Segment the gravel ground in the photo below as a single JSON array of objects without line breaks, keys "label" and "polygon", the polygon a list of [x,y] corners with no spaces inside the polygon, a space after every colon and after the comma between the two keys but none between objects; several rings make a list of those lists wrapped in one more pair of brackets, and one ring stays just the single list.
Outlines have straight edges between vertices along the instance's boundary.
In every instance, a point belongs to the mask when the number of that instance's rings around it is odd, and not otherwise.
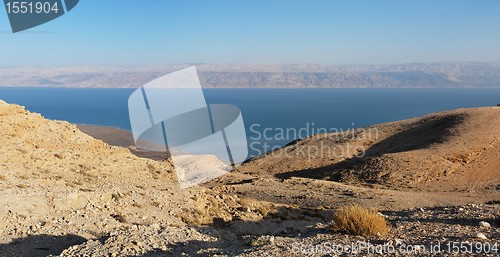
[{"label": "gravel ground", "polygon": [[[269,219],[247,225],[254,229],[243,233],[244,222],[235,221],[206,227],[188,228],[154,228],[142,226],[132,226],[124,230],[116,231],[98,240],[91,240],[79,245],[73,246],[63,252],[60,256],[349,256],[353,255],[372,256],[431,256],[435,255],[448,256],[497,256],[500,252],[499,248],[500,229],[494,220],[500,212],[500,205],[464,205],[457,206],[416,209],[394,212],[383,212],[389,221],[391,228],[388,235],[381,237],[369,237],[353,236],[332,231],[330,224],[318,217],[296,217],[283,221],[280,217],[271,215]],[[266,233],[258,233],[265,227],[274,226]],[[289,224],[283,226],[284,222]]]}]

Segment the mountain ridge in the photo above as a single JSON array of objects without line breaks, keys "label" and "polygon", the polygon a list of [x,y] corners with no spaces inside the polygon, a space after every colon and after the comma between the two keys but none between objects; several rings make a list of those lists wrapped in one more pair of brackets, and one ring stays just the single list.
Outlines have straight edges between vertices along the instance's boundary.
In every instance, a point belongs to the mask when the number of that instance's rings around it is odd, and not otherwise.
[{"label": "mountain ridge", "polygon": [[[416,88],[459,88],[482,87],[500,87],[500,62],[452,62],[450,63],[418,63],[374,65],[329,65],[307,64],[272,65],[228,64],[194,64],[198,70],[202,86],[206,88]],[[0,85],[5,86],[67,87],[88,88],[136,88],[156,78],[171,72],[192,66],[193,64],[178,64],[174,65],[124,66],[80,66],[58,67],[6,67],[0,68]]]}]

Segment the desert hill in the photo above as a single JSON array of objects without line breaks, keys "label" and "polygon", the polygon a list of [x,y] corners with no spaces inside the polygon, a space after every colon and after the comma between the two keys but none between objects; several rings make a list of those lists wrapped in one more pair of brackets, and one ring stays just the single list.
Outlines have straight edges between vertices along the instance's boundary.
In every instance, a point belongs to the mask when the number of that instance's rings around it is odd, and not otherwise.
[{"label": "desert hill", "polygon": [[365,205],[376,206],[387,209],[399,209],[429,206],[497,201],[500,196],[500,109],[493,106],[484,108],[462,109],[426,115],[422,117],[376,125],[369,127],[335,133],[315,135],[293,142],[282,148],[250,160],[235,171],[205,185],[210,188],[239,195],[273,202],[303,206],[332,208],[353,201]]},{"label": "desert hill", "polygon": [[500,186],[500,108],[495,107],[485,108],[463,109],[427,115],[423,117],[377,125],[351,131],[312,136],[249,162],[239,170],[244,173],[272,174],[279,178],[300,177],[336,181],[348,184],[365,185],[379,184],[391,188],[411,188],[443,191],[456,190],[497,190]]},{"label": "desert hill", "polygon": [[[162,163],[136,157],[126,149],[111,146],[82,133],[73,125],[66,122],[45,120],[42,116],[26,111],[21,107],[0,102],[0,137],[2,141],[0,160],[1,181],[3,196],[0,200],[3,207],[16,215],[22,215],[28,219],[50,221],[46,219],[47,214],[58,214],[62,217],[67,212],[80,210],[76,216],[100,215],[102,224],[113,224],[113,216],[125,216],[132,222],[147,222],[148,218],[143,218],[143,210],[135,209],[122,209],[122,205],[131,205],[135,202],[150,204],[154,201],[162,202],[174,212],[180,210],[183,196],[178,193],[172,168],[167,162]],[[103,213],[85,213],[89,204],[101,209]],[[146,214],[149,218],[163,214],[160,207],[156,212]],[[97,224],[83,229],[95,232]],[[152,193],[140,188],[147,186],[153,189]],[[180,222],[172,216],[167,222]],[[166,193],[160,193],[163,189]]]}]

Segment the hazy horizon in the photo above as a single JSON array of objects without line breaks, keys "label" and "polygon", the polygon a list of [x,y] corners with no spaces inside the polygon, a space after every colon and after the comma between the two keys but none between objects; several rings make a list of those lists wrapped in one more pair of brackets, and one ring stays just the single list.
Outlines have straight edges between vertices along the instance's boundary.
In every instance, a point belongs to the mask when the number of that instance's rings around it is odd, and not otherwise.
[{"label": "hazy horizon", "polygon": [[147,64],[132,64],[128,65],[110,64],[99,64],[61,65],[0,65],[0,68],[14,68],[37,67],[55,68],[76,67],[149,67],[172,66],[192,66],[213,65],[218,66],[235,65],[261,67],[272,66],[312,66],[335,67],[351,67],[374,66],[386,66],[409,65],[413,65],[452,64],[500,64],[500,61],[445,61],[423,62],[415,62],[409,61],[407,62],[381,63],[355,63],[349,64],[345,63],[333,64],[311,63],[303,62],[305,63],[255,63],[233,62],[222,63],[210,62],[205,63],[201,62],[169,63]]},{"label": "hazy horizon", "polygon": [[[226,64],[200,64],[196,65],[203,86],[209,88],[253,88],[257,87],[286,88],[357,88],[361,87],[376,88],[420,87],[427,88],[500,87],[500,63],[494,62],[454,62],[452,63],[424,63],[392,65],[340,65],[300,64],[278,65]],[[126,87],[137,87],[165,74],[190,67],[190,64],[170,65],[122,66],[31,66],[16,68],[0,68],[0,86],[72,87]]]}]

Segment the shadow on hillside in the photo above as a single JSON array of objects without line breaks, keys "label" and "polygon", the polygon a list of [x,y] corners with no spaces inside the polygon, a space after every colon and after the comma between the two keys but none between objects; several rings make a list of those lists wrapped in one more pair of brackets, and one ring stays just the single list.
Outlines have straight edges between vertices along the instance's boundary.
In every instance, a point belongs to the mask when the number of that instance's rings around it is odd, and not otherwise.
[{"label": "shadow on hillside", "polygon": [[82,237],[75,235],[54,236],[52,235],[33,235],[23,238],[19,238],[14,240],[10,243],[6,244],[0,244],[0,256],[4,256],[6,257],[10,256],[21,257],[42,257],[54,255],[58,255],[64,250],[74,245],[80,244],[86,241],[86,239]]},{"label": "shadow on hillside", "polygon": [[462,115],[447,115],[447,116],[436,118],[432,118],[418,122],[408,129],[404,130],[381,141],[367,149],[363,157],[354,157],[335,164],[317,168],[292,171],[285,173],[277,174],[276,177],[282,179],[287,179],[293,177],[299,177],[337,181],[342,181],[344,171],[357,170],[358,178],[370,183],[377,182],[366,180],[369,178],[364,176],[370,176],[363,173],[363,164],[367,161],[374,157],[381,156],[385,154],[405,152],[410,151],[429,148],[433,145],[444,143],[452,135],[454,128],[463,122],[464,118]]},{"label": "shadow on hillside", "polygon": [[298,208],[289,208],[281,207],[274,214],[270,214],[265,218],[259,221],[251,221],[235,220],[227,222],[220,220],[216,220],[212,225],[204,227],[197,228],[199,232],[216,238],[216,241],[211,241],[192,240],[175,244],[168,245],[169,250],[168,252],[157,249],[141,256],[143,257],[170,256],[204,256],[225,255],[232,256],[241,254],[253,247],[270,244],[269,236],[285,236],[303,238],[313,236],[319,233],[330,233],[329,229],[317,229],[313,228],[318,222],[327,223],[330,221],[333,214],[331,210],[321,210]]}]

